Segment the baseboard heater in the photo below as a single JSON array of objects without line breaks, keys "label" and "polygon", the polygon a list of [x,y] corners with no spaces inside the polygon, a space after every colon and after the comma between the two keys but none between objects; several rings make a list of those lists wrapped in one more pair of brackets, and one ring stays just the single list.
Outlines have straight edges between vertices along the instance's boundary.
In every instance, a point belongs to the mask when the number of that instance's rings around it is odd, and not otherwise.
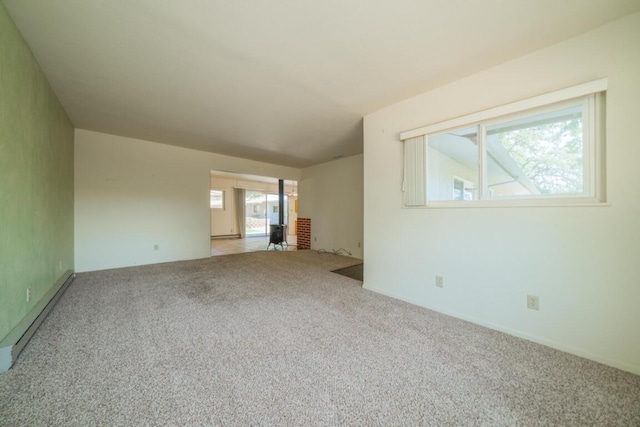
[{"label": "baseboard heater", "polygon": [[229,235],[217,235],[211,236],[211,240],[219,240],[236,239],[240,239],[242,235],[238,234],[231,234]]},{"label": "baseboard heater", "polygon": [[52,288],[47,293],[22,320],[7,336],[0,344],[0,372],[5,372],[14,364],[18,356],[43,321],[75,277],[75,273],[71,270],[67,270],[56,282]]}]

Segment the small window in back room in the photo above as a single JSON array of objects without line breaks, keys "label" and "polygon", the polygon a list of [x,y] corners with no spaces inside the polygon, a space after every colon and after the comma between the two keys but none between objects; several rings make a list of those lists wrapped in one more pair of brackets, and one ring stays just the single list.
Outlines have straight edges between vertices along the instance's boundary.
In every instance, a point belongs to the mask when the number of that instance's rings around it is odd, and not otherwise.
[{"label": "small window in back room", "polygon": [[224,191],[222,190],[217,190],[214,189],[210,190],[210,208],[213,209],[224,209]]}]

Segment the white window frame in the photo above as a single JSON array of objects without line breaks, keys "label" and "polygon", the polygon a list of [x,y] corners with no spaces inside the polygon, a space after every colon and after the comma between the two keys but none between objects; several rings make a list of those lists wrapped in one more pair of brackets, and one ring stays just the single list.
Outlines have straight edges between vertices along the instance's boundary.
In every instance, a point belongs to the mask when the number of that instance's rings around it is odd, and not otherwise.
[{"label": "white window frame", "polygon": [[[464,116],[401,133],[399,138],[403,141],[421,136],[426,149],[428,145],[428,136],[474,125],[478,126],[479,174],[478,190],[480,194],[480,199],[471,201],[451,200],[430,201],[426,193],[425,204],[419,206],[404,204],[406,208],[474,207],[563,206],[577,205],[582,206],[601,205],[605,204],[605,154],[604,149],[605,129],[605,102],[604,95],[609,83],[605,78],[587,83]],[[575,105],[578,98],[583,100],[583,142],[584,186],[582,194],[552,194],[525,196],[505,196],[493,197],[487,187],[486,168],[485,130],[487,126],[559,109],[568,104]],[[427,191],[426,181],[428,173],[425,167],[424,176],[416,178],[424,180],[425,192]]]}]

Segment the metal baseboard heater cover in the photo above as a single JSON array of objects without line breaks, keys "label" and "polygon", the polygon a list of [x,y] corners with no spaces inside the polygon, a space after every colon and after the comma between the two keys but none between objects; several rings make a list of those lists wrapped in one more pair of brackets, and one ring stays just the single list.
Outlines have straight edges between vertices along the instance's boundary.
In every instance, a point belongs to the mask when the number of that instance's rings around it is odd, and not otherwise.
[{"label": "metal baseboard heater cover", "polygon": [[76,276],[72,270],[67,270],[56,282],[52,288],[45,295],[7,336],[0,344],[0,372],[5,372],[14,364],[17,358],[37,329],[55,305],[60,297]]}]

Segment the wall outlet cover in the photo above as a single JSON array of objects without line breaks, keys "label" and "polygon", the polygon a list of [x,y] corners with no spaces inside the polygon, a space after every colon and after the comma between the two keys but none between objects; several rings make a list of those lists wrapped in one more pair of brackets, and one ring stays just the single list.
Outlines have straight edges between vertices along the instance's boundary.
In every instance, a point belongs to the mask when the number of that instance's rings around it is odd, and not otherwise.
[{"label": "wall outlet cover", "polygon": [[536,296],[531,295],[527,295],[527,308],[534,310],[539,310],[539,298]]}]

